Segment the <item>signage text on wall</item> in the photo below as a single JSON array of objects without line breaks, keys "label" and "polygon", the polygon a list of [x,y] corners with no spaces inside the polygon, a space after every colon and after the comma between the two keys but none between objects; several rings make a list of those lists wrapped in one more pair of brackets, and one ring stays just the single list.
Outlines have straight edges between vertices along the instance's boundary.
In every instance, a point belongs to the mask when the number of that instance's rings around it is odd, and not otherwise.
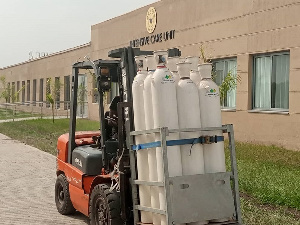
[{"label": "signage text on wall", "polygon": [[152,44],[159,43],[165,41],[171,40],[175,38],[175,30],[170,30],[172,31],[161,32],[163,33],[153,34],[154,35],[144,37],[130,41],[130,46],[133,47],[138,47],[147,45]]}]

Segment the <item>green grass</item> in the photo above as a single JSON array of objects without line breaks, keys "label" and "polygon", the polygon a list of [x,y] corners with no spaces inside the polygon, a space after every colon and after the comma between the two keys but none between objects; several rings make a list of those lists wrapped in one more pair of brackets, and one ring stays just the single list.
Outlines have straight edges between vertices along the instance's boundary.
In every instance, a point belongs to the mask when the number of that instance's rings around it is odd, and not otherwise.
[{"label": "green grass", "polygon": [[250,198],[241,198],[241,206],[242,212],[243,224],[248,225],[300,225],[300,217],[296,215],[285,207],[276,207],[260,205],[258,202]]},{"label": "green grass", "polygon": [[[51,119],[38,119],[34,120],[19,121],[2,123],[0,125],[0,132],[12,138],[23,142],[29,145],[33,146],[51,154],[56,155],[56,146],[58,138],[61,134],[68,133],[69,129],[69,119],[56,119],[54,124]],[[83,119],[77,119],[77,126],[76,130],[84,131],[93,130],[99,130],[99,122]]]},{"label": "green grass", "polygon": [[13,115],[13,110],[11,109],[6,109],[0,108],[0,120],[13,119],[13,118],[17,119],[15,118],[20,118],[35,117],[40,116],[40,114],[34,113],[32,114],[28,112],[19,111],[15,111],[15,115]]},{"label": "green grass", "polygon": [[[236,146],[238,170],[239,174],[239,183],[240,191],[251,195],[262,203],[277,205],[283,205],[300,210],[300,152],[292,151],[274,146],[268,146],[245,143],[237,143]],[[229,161],[227,153],[227,162]]]}]

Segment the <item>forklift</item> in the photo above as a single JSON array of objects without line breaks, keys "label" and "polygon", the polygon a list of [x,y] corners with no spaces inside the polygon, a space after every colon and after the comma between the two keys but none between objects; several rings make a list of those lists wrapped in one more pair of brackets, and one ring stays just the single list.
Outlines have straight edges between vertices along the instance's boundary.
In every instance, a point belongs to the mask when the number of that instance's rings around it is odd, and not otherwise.
[{"label": "forklift", "polygon": [[[232,171],[222,174],[217,174],[217,180],[226,180],[226,187],[208,187],[211,183],[215,181],[216,177],[201,175],[202,182],[210,189],[217,191],[217,195],[211,192],[204,198],[194,198],[195,193],[190,193],[190,199],[192,206],[197,201],[210,200],[215,201],[218,195],[221,199],[210,206],[215,210],[197,215],[187,206],[180,204],[182,209],[174,206],[180,199],[173,198],[179,193],[172,193],[175,189],[170,190],[170,184],[180,182],[188,183],[190,179],[173,180],[169,177],[165,166],[166,176],[163,183],[138,181],[136,170],[136,147],[134,143],[134,136],[150,133],[160,133],[162,137],[160,145],[165,151],[168,145],[166,138],[169,132],[178,132],[162,128],[141,132],[134,132],[131,85],[137,72],[134,57],[141,55],[152,55],[154,51],[143,51],[138,48],[126,47],[113,50],[107,54],[112,60],[102,60],[78,62],[72,66],[72,82],[69,133],[59,136],[57,144],[57,179],[55,185],[55,201],[58,212],[64,215],[69,215],[77,211],[89,217],[90,225],[132,225],[140,224],[140,211],[146,211],[166,215],[168,225],[186,222],[191,218],[195,221],[201,217],[222,218],[229,213],[233,219],[229,221],[215,224],[241,224],[241,215],[237,179],[237,172],[234,147],[233,130],[231,125],[226,125],[220,128],[225,133],[229,134]],[[100,131],[76,132],[76,121],[78,78],[80,70],[93,70],[96,77],[98,95],[100,126]],[[166,210],[147,208],[139,205],[138,187],[140,184],[152,186],[165,186],[167,205]],[[105,112],[104,95],[111,90],[112,84],[118,88],[118,95],[114,96],[109,112]],[[181,56],[180,49],[168,49],[168,57]],[[164,151],[163,159],[167,165],[167,156]],[[192,178],[194,183],[188,185],[200,185]],[[220,215],[218,217],[211,217],[211,213]],[[200,188],[203,192],[205,188]]]}]

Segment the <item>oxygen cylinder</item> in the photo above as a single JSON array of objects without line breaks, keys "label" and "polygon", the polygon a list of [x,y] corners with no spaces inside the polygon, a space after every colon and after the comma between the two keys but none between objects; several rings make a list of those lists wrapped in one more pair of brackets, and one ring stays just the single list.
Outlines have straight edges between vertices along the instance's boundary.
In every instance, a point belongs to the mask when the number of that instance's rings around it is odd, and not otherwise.
[{"label": "oxygen cylinder", "polygon": [[201,80],[201,78],[200,74],[198,70],[199,57],[195,56],[189,56],[187,57],[186,58],[186,62],[190,62],[191,64],[190,79],[196,84],[197,88]]},{"label": "oxygen cylinder", "polygon": [[[198,66],[199,71],[202,79],[199,85],[200,107],[202,127],[222,127],[221,111],[220,100],[219,88],[216,83],[212,80],[211,76],[212,68],[212,64],[207,63]],[[224,149],[224,142],[215,143],[204,145],[204,155],[205,169],[205,173],[209,173],[226,172],[225,156]],[[216,135],[221,137],[223,135],[222,131],[212,131],[208,132],[203,132],[205,135],[212,136]],[[212,222],[222,222],[227,221],[231,218],[222,218],[220,219],[212,220]]]},{"label": "oxygen cylinder", "polygon": [[[185,62],[177,63],[180,80],[177,86],[177,101],[178,109],[179,127],[180,129],[189,128],[201,128],[200,109],[200,105],[198,92],[198,88],[190,78],[190,69],[191,63]],[[204,174],[204,167],[203,148],[201,144],[196,144],[191,147],[187,145],[181,145],[181,155],[182,161],[183,175]],[[200,132],[184,132],[179,134],[181,139],[196,138],[200,137]]]},{"label": "oxygen cylinder", "polygon": [[[177,103],[178,109],[179,127],[180,129],[189,128],[201,128],[200,109],[200,105],[198,92],[198,88],[190,78],[190,71],[191,63],[185,62],[179,62],[177,66],[180,78],[177,87]],[[183,175],[187,175],[204,174],[204,169],[203,146],[199,143],[192,146],[188,145],[180,145],[181,153]],[[200,136],[200,132],[180,132],[180,138],[183,139],[197,138]],[[209,221],[203,221],[199,222],[188,223],[190,225],[198,225],[207,224]]]},{"label": "oxygen cylinder", "polygon": [[[156,63],[153,55],[148,55],[146,59],[147,64],[148,68],[148,74],[145,80],[144,81],[144,110],[145,114],[146,128],[147,130],[152,129],[154,128],[153,113],[152,100],[151,83],[153,74],[156,68]],[[155,148],[150,148],[152,149],[148,149],[148,154],[149,176],[149,181],[158,181],[157,173],[156,150]],[[154,208],[158,209],[160,208],[159,203],[159,192],[158,187],[152,186],[151,188],[150,186],[151,200],[151,207]],[[161,224],[160,219],[161,216],[153,213],[153,224],[155,225],[159,225]],[[154,134],[148,134],[147,137],[147,142],[154,142],[155,138]]]},{"label": "oxygen cylinder", "polygon": [[176,65],[180,60],[179,56],[174,56],[176,57],[168,57],[167,59],[167,63],[166,65],[167,67],[174,77],[175,82],[176,84],[178,83],[180,79],[177,68],[177,65]]},{"label": "oxygen cylinder", "polygon": [[[199,71],[202,79],[199,86],[200,106],[201,119],[202,127],[222,127],[221,113],[220,100],[219,88],[215,82],[211,78],[212,64],[203,64],[199,66]],[[205,169],[205,173],[226,172],[225,158],[224,147],[224,142],[219,142],[217,143],[210,144],[208,145],[204,145],[204,155]],[[209,132],[205,132],[205,134],[211,136],[213,135],[222,136],[222,131],[211,131]]]},{"label": "oxygen cylinder", "polygon": [[[151,84],[153,108],[154,128],[167,127],[170,129],[178,129],[178,118],[177,107],[176,90],[176,86],[175,81],[173,76],[170,72],[165,65],[167,56],[167,51],[155,51],[154,55],[158,65],[156,70],[153,75]],[[178,146],[169,146],[167,151],[168,165],[168,171],[170,177],[177,176],[181,176],[182,174],[180,147]],[[158,181],[162,182],[164,177],[163,166],[162,150],[159,146],[156,151],[157,163]],[[163,188],[159,186],[159,193],[160,209],[165,210],[165,194]],[[167,139],[178,139],[180,135],[176,134],[170,134]],[[161,225],[165,224],[165,216],[162,216]],[[156,134],[156,141],[160,141],[160,135]]]},{"label": "oxygen cylinder", "polygon": [[[138,72],[134,79],[132,86],[133,105],[135,130],[138,131],[145,130],[146,126],[145,120],[144,105],[143,90],[144,92],[144,81],[148,74],[145,68],[145,56],[136,56],[135,59],[137,67]],[[149,179],[148,153],[147,149],[137,151],[137,162],[138,178],[139,180],[148,181]],[[140,205],[142,206],[151,207],[151,198],[150,187],[143,185],[139,185],[139,189]],[[152,223],[153,221],[151,212],[147,212],[141,211],[141,223]],[[143,134],[139,136],[136,136],[135,140],[136,144],[146,143],[146,138]]]}]

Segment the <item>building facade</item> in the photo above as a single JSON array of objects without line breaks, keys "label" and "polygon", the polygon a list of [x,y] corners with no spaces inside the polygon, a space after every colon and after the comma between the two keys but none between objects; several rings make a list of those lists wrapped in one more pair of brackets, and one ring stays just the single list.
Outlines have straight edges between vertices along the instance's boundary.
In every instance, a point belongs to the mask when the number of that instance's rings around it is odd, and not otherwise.
[{"label": "building facade", "polygon": [[[300,144],[296,141],[300,134],[300,41],[298,37],[300,33],[300,2],[296,0],[185,0],[162,0],[153,4],[98,24],[91,26],[91,42],[75,48],[38,59],[0,69],[0,75],[5,75],[10,85],[19,86],[25,85],[24,97],[22,94],[23,101],[45,100],[46,86],[46,79],[52,77],[64,82],[64,87],[60,89],[60,101],[69,100],[68,84],[72,64],[77,61],[82,61],[86,55],[95,60],[100,58],[107,59],[107,54],[110,50],[131,45],[146,50],[155,50],[173,48],[179,48],[184,56],[200,56],[200,49],[204,50],[206,56],[213,62],[215,70],[217,83],[221,83],[229,72],[239,78],[236,89],[229,92],[225,97],[222,108],[223,123],[233,123],[235,128],[235,135],[237,140],[268,144],[273,144],[300,151]],[[87,113],[90,119],[98,119],[98,108],[93,91],[93,78],[88,71],[82,71],[82,83],[88,87],[87,100]],[[148,10],[153,6],[155,11]]]}]

